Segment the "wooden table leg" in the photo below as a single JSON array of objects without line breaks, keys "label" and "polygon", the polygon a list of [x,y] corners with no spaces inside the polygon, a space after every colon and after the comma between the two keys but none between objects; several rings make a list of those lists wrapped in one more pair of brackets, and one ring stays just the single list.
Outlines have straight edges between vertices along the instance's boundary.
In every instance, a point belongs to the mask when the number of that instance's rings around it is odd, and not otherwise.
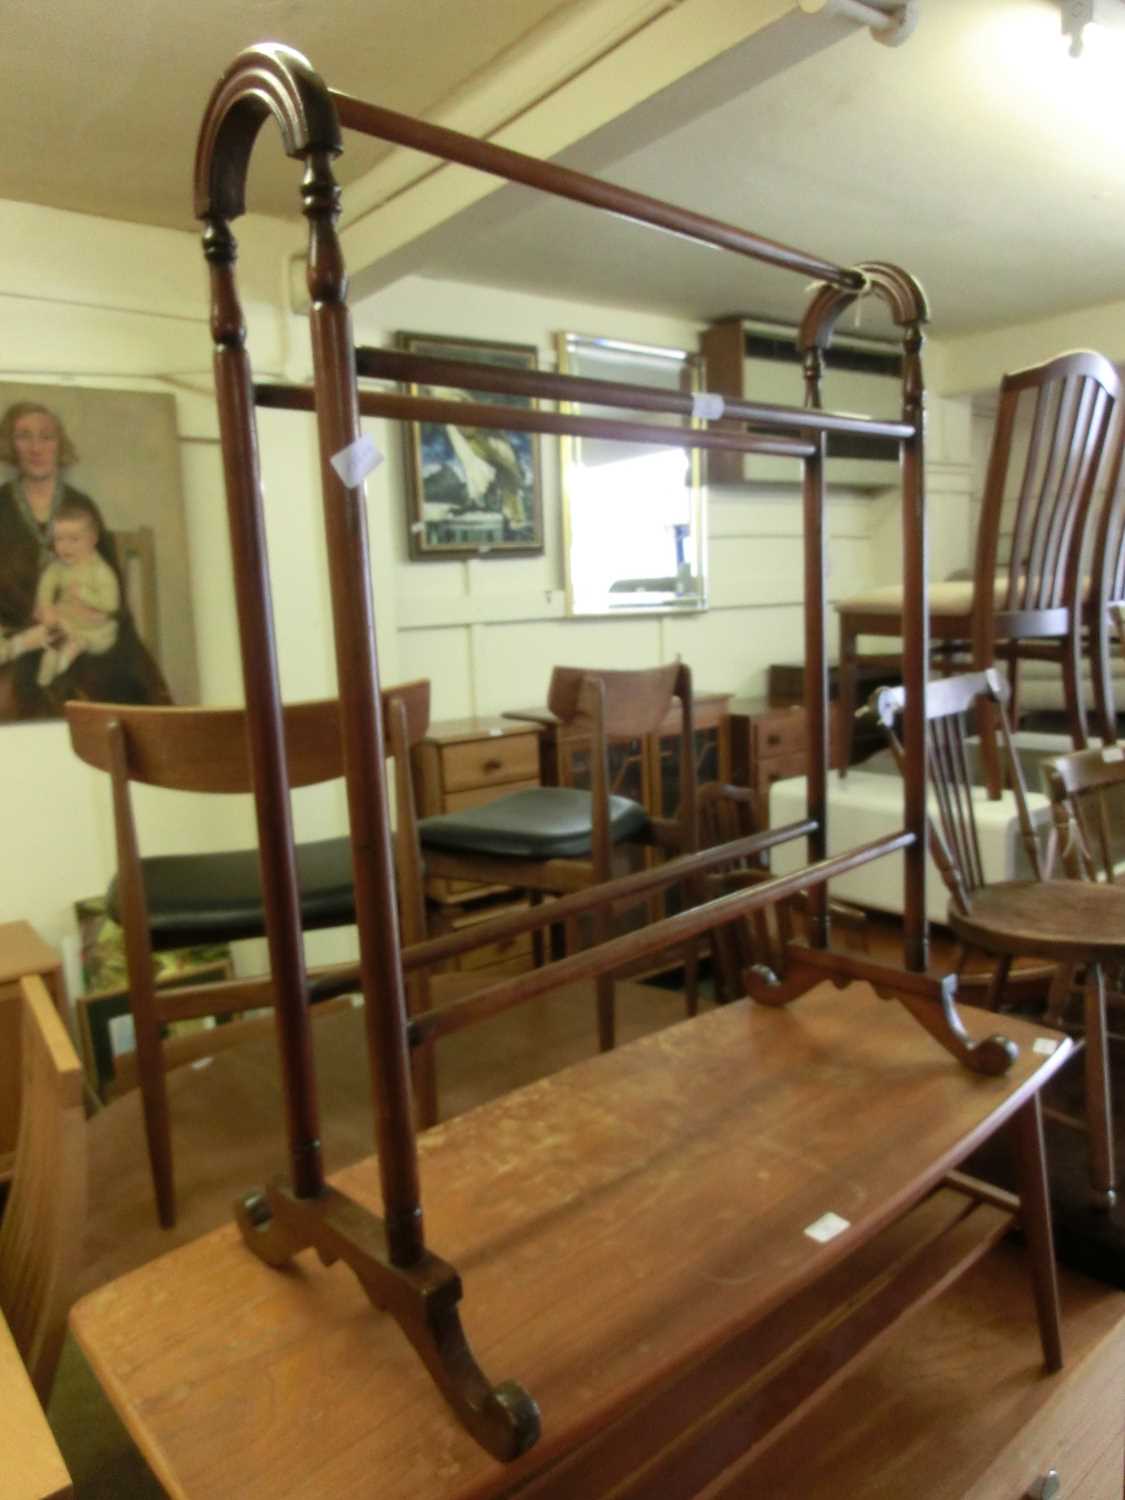
[{"label": "wooden table leg", "polygon": [[1022,1224],[1028,1248],[1040,1334],[1047,1370],[1052,1373],[1062,1369],[1063,1357],[1057,1275],[1054,1253],[1040,1098],[1037,1092],[1015,1115],[1011,1125],[1022,1211]]},{"label": "wooden table leg", "polygon": [[1107,1035],[1105,981],[1101,963],[1090,963],[1088,967],[1084,997],[1085,1045],[1084,1056],[1086,1109],[1091,1188],[1095,1206],[1108,1210],[1115,1204],[1115,1167]]}]

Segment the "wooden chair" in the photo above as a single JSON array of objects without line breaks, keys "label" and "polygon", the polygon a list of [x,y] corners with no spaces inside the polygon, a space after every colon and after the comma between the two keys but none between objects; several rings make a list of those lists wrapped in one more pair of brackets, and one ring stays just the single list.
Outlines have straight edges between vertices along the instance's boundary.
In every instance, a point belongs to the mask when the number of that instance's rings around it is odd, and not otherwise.
[{"label": "wooden chair", "polygon": [[[555,667],[550,683],[547,706],[559,721],[559,749],[573,740],[589,746],[591,790],[544,786],[513,793],[485,805],[421,820],[418,829],[428,874],[559,895],[604,882],[611,878],[613,849],[624,842],[655,842],[681,853],[697,848],[697,811],[691,678],[686,665],[677,663],[629,672]],[[608,750],[610,740],[637,740],[658,730],[676,698],[681,708],[681,799],[675,823],[653,818],[640,803],[611,793]],[[615,1044],[613,976],[601,975],[597,981],[599,1046],[606,1051]],[[685,954],[689,1014],[696,1010],[695,950]],[[593,920],[595,942],[610,936],[610,911],[599,908]]]},{"label": "wooden chair", "polygon": [[[252,786],[244,709],[141,707],[71,702],[65,706],[73,747],[79,757],[112,777],[118,869],[106,903],[124,930],[130,1006],[135,1025],[137,1078],[144,1101],[147,1139],[159,1220],[166,1228],[175,1222],[175,1195],[165,1071],[169,1060],[162,1033],[170,1021],[226,1016],[273,1005],[271,979],[263,976],[158,990],[153,979],[153,953],[164,949],[261,937],[266,933],[258,849],[141,857],[129,785],[136,781],[165,789],[214,794],[247,793]],[[304,931],[352,924],[355,917],[350,841],[343,837],[300,844],[296,853]],[[305,788],[343,775],[338,703],[327,700],[291,705],[284,710],[285,743],[291,785]],[[347,963],[310,975],[309,1000],[321,1000],[356,989],[357,966]],[[424,733],[429,713],[429,683],[423,682],[392,689],[418,733]],[[210,1051],[261,1030],[259,1021],[218,1027],[204,1045]]]},{"label": "wooden chair", "polygon": [[[1095,533],[1090,565],[1088,595],[1085,604],[1085,622],[1096,719],[1096,730],[1104,744],[1115,743],[1118,737],[1112,666],[1116,650],[1125,639],[1122,630],[1122,616],[1125,611],[1125,474],[1122,461],[1125,454],[1125,420],[1119,420],[1107,479],[1106,492]],[[1083,704],[1075,748],[1084,748],[1087,743],[1087,723]]]},{"label": "wooden chair", "polygon": [[0,1306],[41,1404],[48,1401],[66,1329],[66,1318],[81,1257],[86,1206],[86,1149],[82,1067],[42,979],[34,975],[21,981],[23,1015],[22,1038],[23,1071],[19,1131],[13,1182],[0,1226]]},{"label": "wooden chair", "polygon": [[[989,668],[1002,656],[1009,664],[1015,698],[1020,656],[1047,655],[1061,664],[1068,709],[1075,724],[1079,700],[1081,627],[1072,604],[1082,588],[1080,569],[1094,485],[1120,385],[1114,367],[1098,353],[1075,352],[1003,377],[979,520],[973,579],[935,584],[929,591],[931,641],[947,661],[964,654],[975,671]],[[863,635],[902,636],[902,588],[898,585],[870,590],[837,603],[840,624],[840,717],[849,740],[849,752],[840,759],[842,775],[850,757],[850,735],[856,706],[857,639]],[[1001,792],[992,726],[987,711],[982,722],[982,751],[991,796]]]},{"label": "wooden chair", "polygon": [[[1109,1208],[1115,1201],[1114,1153],[1109,1108],[1109,1077],[1105,1029],[1103,964],[1125,961],[1125,886],[1047,878],[1027,804],[1027,794],[1005,707],[1010,689],[998,671],[992,670],[930,682],[926,697],[933,810],[930,825],[930,848],[950,895],[946,921],[963,945],[999,959],[988,984],[987,1003],[997,1008],[1009,983],[1012,963],[1019,957],[1040,958],[1069,972],[1084,964],[1088,977],[1085,1053],[1092,1198],[1098,1207]],[[973,808],[984,789],[974,784],[965,721],[984,695],[999,722],[1024,847],[1034,879],[988,882],[983,868]],[[903,688],[880,689],[872,702],[901,763],[902,749],[892,727],[905,702]]]}]

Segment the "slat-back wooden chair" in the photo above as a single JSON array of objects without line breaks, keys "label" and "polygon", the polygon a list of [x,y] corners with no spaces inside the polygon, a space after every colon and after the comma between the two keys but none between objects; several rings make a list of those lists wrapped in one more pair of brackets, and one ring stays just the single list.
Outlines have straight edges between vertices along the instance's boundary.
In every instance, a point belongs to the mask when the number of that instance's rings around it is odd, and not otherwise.
[{"label": "slat-back wooden chair", "polygon": [[[1125,420],[1119,420],[1107,478],[1106,493],[1095,534],[1090,564],[1088,595],[1085,607],[1086,631],[1095,709],[1096,730],[1105,744],[1115,743],[1118,737],[1112,662],[1125,641],[1121,624],[1125,615],[1125,469],[1122,461],[1125,454]],[[1081,748],[1087,744],[1087,724],[1084,713],[1078,725],[1080,734],[1074,743]]]},{"label": "slat-back wooden chair", "polygon": [[0,1225],[0,1307],[42,1405],[48,1401],[66,1329],[66,1320],[81,1255],[86,1207],[86,1145],[82,1066],[41,978],[33,976],[21,981],[22,1025],[22,1083],[19,1132],[12,1186]]},{"label": "slat-back wooden chair", "polygon": [[[1080,589],[1079,576],[1093,491],[1119,389],[1117,372],[1103,356],[1085,351],[1068,354],[1003,377],[980,511],[973,579],[934,584],[929,591],[931,639],[940,653],[967,653],[972,669],[985,670],[1002,658],[1008,661],[1015,693],[1020,657],[1047,655],[1061,664],[1066,699],[1073,720],[1078,711],[1081,625],[1071,604]],[[841,719],[849,736],[856,704],[857,644],[860,635],[902,636],[903,590],[901,585],[873,589],[839,602]],[[991,712],[982,717],[982,753],[991,796],[999,797],[1001,785]]]},{"label": "slat-back wooden chair", "polygon": [[[999,1006],[1009,982],[1012,963],[1019,958],[1040,958],[1053,965],[1052,993],[1060,975],[1085,964],[1088,977],[1086,1016],[1086,1118],[1090,1139],[1091,1194],[1096,1207],[1109,1208],[1115,1201],[1114,1153],[1109,1110],[1109,1077],[1105,1030],[1104,963],[1125,960],[1125,888],[1044,878],[1049,867],[1040,852],[1027,802],[1027,790],[1007,715],[1008,685],[996,669],[934,681],[927,686],[926,704],[933,811],[930,822],[930,849],[950,894],[947,923],[966,948],[995,956],[998,961],[989,982],[987,1004]],[[989,881],[983,864],[973,805],[985,790],[974,783],[967,723],[982,696],[989,702],[999,724],[1022,841],[1033,879]],[[901,764],[902,747],[892,728],[905,703],[902,688],[888,688],[877,691],[872,702]]]},{"label": "slat-back wooden chair", "polygon": [[[568,787],[536,787],[513,793],[485,805],[421,820],[419,832],[428,874],[536,892],[563,894],[610,880],[614,847],[627,842],[654,842],[679,852],[691,852],[698,842],[691,675],[684,663],[677,662],[633,671],[555,667],[550,683],[547,706],[559,721],[560,759],[570,743],[589,746],[591,790]],[[681,709],[680,774],[681,798],[675,822],[654,818],[640,803],[611,793],[608,754],[609,740],[639,740],[656,732],[668,714],[675,698]],[[615,1044],[614,977],[604,974],[596,980],[599,1046],[606,1051]],[[697,1008],[694,948],[685,954],[689,1014]],[[593,916],[595,942],[610,936],[610,911],[601,907]]]},{"label": "slat-back wooden chair", "polygon": [[[163,1032],[171,1021],[235,1015],[274,1004],[269,975],[158,990],[153,977],[154,951],[265,936],[262,879],[257,848],[142,857],[129,786],[135,781],[168,790],[214,794],[246,793],[253,790],[245,711],[240,708],[141,707],[73,702],[65,706],[73,748],[82,760],[111,775],[118,870],[106,904],[123,927],[131,1011],[135,1025],[137,1078],[144,1102],[147,1140],[159,1219],[165,1226],[175,1223],[175,1195]],[[304,931],[352,924],[356,920],[350,842],[344,836],[298,845],[299,896]],[[336,779],[344,773],[338,702],[326,700],[291,705],[284,709],[285,746],[291,786],[305,787]],[[356,988],[357,966],[345,963],[310,975],[310,999],[325,999]],[[420,734],[429,722],[429,683],[423,682],[392,689]],[[207,1040],[212,1050],[241,1038],[228,1024]],[[245,1035],[261,1029],[250,1022]]]}]

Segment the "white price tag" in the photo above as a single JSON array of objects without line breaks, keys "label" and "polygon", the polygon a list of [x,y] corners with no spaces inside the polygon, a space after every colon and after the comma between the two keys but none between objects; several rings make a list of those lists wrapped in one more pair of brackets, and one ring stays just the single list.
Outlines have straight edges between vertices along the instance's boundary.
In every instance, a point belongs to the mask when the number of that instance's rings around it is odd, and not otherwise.
[{"label": "white price tag", "polygon": [[836,1237],[850,1227],[850,1222],[837,1214],[830,1211],[823,1215],[803,1230],[806,1236],[820,1243],[825,1243]]},{"label": "white price tag", "polygon": [[1045,1037],[1040,1037],[1035,1039],[1032,1049],[1034,1053],[1045,1056],[1051,1056],[1059,1045],[1056,1039]]},{"label": "white price tag", "polygon": [[369,436],[363,435],[331,457],[330,464],[347,488],[355,488],[376,468],[383,462],[384,456]]},{"label": "white price tag", "polygon": [[697,419],[712,421],[720,419],[723,415],[725,408],[724,396],[716,393],[699,392],[692,395],[692,416]]}]

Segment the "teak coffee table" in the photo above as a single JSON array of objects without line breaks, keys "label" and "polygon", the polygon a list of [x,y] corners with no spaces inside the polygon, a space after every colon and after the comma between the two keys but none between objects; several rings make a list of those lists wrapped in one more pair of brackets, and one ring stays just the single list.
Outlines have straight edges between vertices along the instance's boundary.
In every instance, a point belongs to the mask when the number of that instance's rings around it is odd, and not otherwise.
[{"label": "teak coffee table", "polygon": [[[455,1420],[393,1319],[372,1309],[350,1271],[303,1254],[286,1270],[271,1270],[245,1248],[233,1223],[86,1296],[71,1314],[74,1333],[131,1433],[170,1494],[203,1497],[379,1496],[381,1500],[479,1500],[492,1496],[693,1495],[823,1390],[838,1369],[910,1311],[934,1297],[1008,1231],[1017,1200],[992,1188],[966,1193],[955,1168],[983,1138],[1010,1126],[1022,1166],[1023,1216],[1048,1367],[1061,1361],[1037,1092],[1068,1055],[1071,1043],[1017,1018],[1003,1018],[1020,1054],[1006,1076],[990,1078],[959,1067],[904,1010],[857,983],[843,993],[827,983],[780,1012],[740,1001],[584,1062],[438,1126],[419,1137],[430,1242],[462,1270],[464,1326],[490,1379],[519,1379],[541,1406],[542,1437],[510,1465],[491,1458]],[[337,1173],[333,1184],[368,1206],[378,1197],[373,1160]],[[989,1033],[996,1017],[969,1012],[976,1036]]]}]

